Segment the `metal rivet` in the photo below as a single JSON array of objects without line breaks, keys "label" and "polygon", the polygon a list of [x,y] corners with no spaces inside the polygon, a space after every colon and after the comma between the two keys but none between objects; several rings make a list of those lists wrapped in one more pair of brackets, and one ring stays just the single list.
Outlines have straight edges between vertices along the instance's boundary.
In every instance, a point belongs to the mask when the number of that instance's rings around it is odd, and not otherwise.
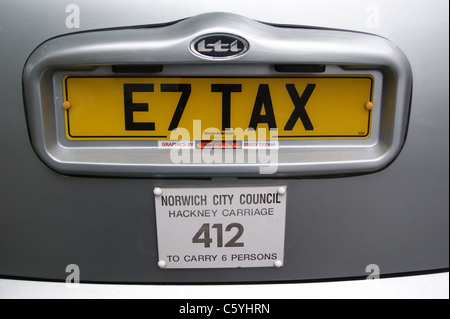
[{"label": "metal rivet", "polygon": [[280,195],[284,195],[286,192],[286,187],[282,186],[283,187],[279,187],[277,190],[278,194]]},{"label": "metal rivet", "polygon": [[369,101],[365,104],[365,108],[370,111],[371,110],[373,109],[374,105],[371,101]]},{"label": "metal rivet", "polygon": [[69,108],[70,110],[71,105],[72,104],[68,101],[64,101],[62,105],[64,109],[68,110]]},{"label": "metal rivet", "polygon": [[283,266],[283,262],[281,260],[278,260],[274,261],[274,266],[277,268],[281,268]]},{"label": "metal rivet", "polygon": [[162,268],[166,268],[167,264],[165,261],[161,260],[159,261],[158,262],[158,267],[162,269]]},{"label": "metal rivet", "polygon": [[160,196],[162,195],[163,191],[161,188],[157,187],[155,187],[153,191],[153,193],[154,195],[159,197]]}]

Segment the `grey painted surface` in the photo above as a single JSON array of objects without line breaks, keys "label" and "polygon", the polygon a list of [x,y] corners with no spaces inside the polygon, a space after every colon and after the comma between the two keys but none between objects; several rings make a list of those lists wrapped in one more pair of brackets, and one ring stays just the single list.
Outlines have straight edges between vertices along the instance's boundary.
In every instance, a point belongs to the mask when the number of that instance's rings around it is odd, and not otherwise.
[{"label": "grey painted surface", "polygon": [[[221,4],[202,2],[194,4],[185,1],[118,3],[111,7],[110,1],[77,1],[81,11],[81,29],[67,29],[65,7],[72,1],[39,1],[7,1],[0,4],[0,139],[0,275],[32,277],[63,280],[66,276],[65,269],[68,264],[79,264],[83,281],[147,282],[240,281],[294,280],[366,275],[365,270],[368,264],[379,264],[382,274],[442,268],[448,267],[449,241],[449,192],[448,5],[447,1],[425,1],[403,2],[375,1],[321,1],[309,2],[279,1],[259,1],[257,7],[249,2],[231,1]],[[265,180],[214,179],[210,180],[175,180],[95,178],[70,177],[59,174],[44,165],[34,152],[29,141],[22,97],[22,70],[28,56],[40,43],[54,36],[79,30],[167,22],[209,11],[228,11],[267,22],[341,28],[376,33],[394,42],[407,56],[412,66],[414,81],[411,116],[407,141],[403,150],[391,166],[380,172],[364,176],[327,179],[289,179],[276,181],[288,185],[285,266],[281,269],[193,270],[164,271],[157,268],[156,230],[151,191],[154,186],[176,186],[261,185],[271,181]],[[379,21],[371,21],[378,9]]]}]

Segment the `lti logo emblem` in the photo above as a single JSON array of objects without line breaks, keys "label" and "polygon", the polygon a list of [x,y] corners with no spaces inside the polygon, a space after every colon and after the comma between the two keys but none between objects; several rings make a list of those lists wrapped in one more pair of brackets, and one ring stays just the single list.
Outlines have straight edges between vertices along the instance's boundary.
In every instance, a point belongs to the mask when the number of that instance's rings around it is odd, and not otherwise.
[{"label": "lti logo emblem", "polygon": [[197,55],[205,58],[216,59],[225,59],[234,58],[244,54],[249,49],[249,45],[247,41],[240,37],[234,35],[228,34],[209,34],[197,38],[191,42],[190,48],[193,53]]}]

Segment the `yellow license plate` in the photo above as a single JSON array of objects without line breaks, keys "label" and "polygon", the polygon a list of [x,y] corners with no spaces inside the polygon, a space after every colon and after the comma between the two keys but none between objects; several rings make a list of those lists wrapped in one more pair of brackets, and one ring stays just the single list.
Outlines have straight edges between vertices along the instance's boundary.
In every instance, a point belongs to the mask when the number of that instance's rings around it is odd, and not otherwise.
[{"label": "yellow license plate", "polygon": [[70,102],[70,107],[65,112],[66,137],[71,140],[143,140],[166,140],[171,138],[171,132],[183,130],[193,140],[211,139],[211,134],[220,134],[224,136],[230,132],[241,130],[263,132],[267,135],[257,138],[300,139],[365,138],[370,137],[371,121],[371,111],[365,108],[367,102],[371,101],[374,82],[370,75],[335,76],[213,76],[91,76],[69,75],[63,78],[64,100]]}]

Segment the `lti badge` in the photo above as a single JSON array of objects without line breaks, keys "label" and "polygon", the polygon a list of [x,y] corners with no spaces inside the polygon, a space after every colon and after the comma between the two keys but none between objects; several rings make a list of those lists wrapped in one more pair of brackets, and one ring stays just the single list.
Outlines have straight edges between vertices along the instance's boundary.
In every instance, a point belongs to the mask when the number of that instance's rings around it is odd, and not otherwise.
[{"label": "lti badge", "polygon": [[212,34],[204,35],[195,39],[191,42],[190,47],[191,51],[195,54],[202,57],[212,59],[225,59],[234,58],[240,56],[244,54],[248,51],[249,47],[249,43],[244,39],[235,35],[229,34],[222,34]]},{"label": "lti badge", "polygon": [[249,187],[193,188],[155,188],[153,192],[155,197],[159,257],[158,266],[165,269],[206,268],[221,268],[282,267],[284,262],[285,223],[287,187],[282,185],[280,186]]}]

